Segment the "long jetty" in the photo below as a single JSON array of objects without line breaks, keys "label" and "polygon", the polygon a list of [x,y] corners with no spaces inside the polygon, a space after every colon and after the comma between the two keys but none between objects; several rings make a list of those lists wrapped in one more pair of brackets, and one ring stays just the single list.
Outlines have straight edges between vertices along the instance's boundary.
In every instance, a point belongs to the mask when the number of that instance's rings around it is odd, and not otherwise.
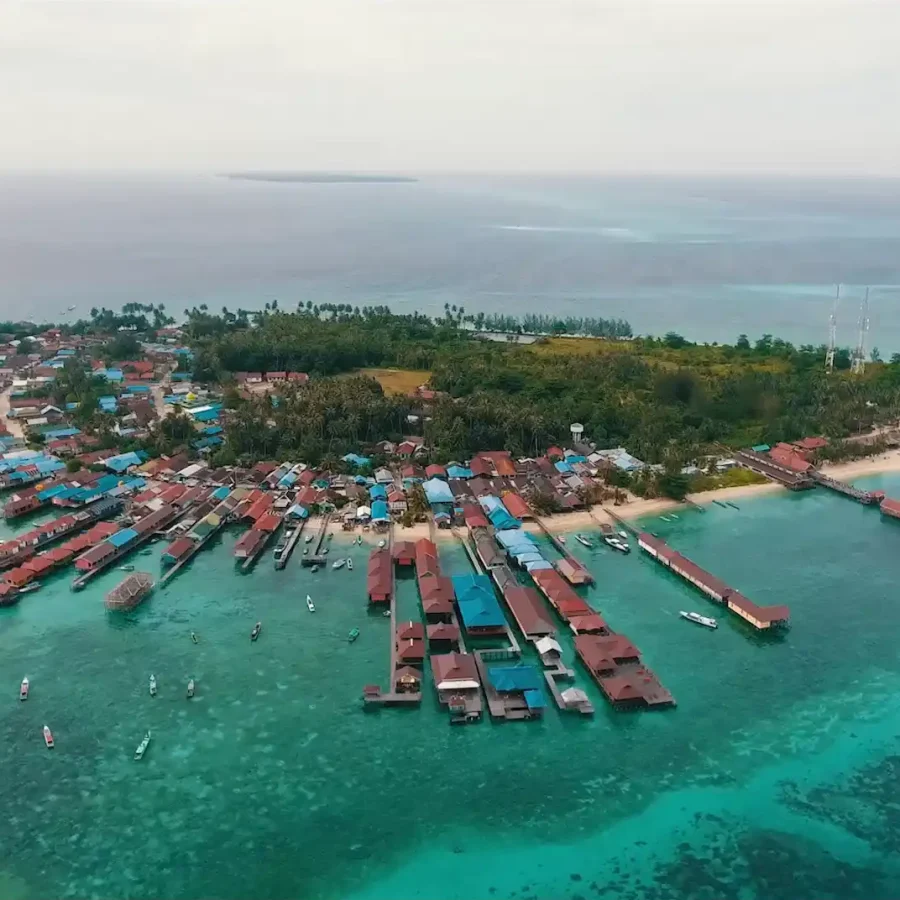
[{"label": "long jetty", "polygon": [[315,565],[320,566],[324,566],[327,561],[326,557],[321,552],[325,541],[329,522],[332,514],[328,512],[323,516],[318,533],[314,551],[311,555],[303,558],[302,565],[308,567]]},{"label": "long jetty", "polygon": [[830,477],[817,470],[812,470],[810,476],[818,485],[842,494],[864,505],[870,506],[879,505],[885,498],[885,492],[881,490],[869,491],[863,490],[845,482]]},{"label": "long jetty", "polygon": [[764,630],[788,625],[790,616],[787,605],[766,606],[761,607],[727,584],[672,548],[663,540],[643,531],[638,537],[639,547],[646,553],[666,568],[696,587],[709,598],[729,609],[759,630]]},{"label": "long jetty", "polygon": [[308,519],[301,519],[294,531],[289,537],[280,558],[276,559],[274,563],[274,568],[279,571],[285,568],[302,534]]}]

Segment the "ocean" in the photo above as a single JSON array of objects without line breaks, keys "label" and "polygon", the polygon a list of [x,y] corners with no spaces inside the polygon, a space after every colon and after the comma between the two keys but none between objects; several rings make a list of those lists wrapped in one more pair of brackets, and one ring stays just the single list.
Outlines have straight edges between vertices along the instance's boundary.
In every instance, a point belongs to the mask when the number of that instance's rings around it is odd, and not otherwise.
[{"label": "ocean", "polygon": [[[0,897],[10,900],[51,897],[308,898],[312,900],[783,900],[886,900],[900,895],[900,823],[895,798],[900,779],[899,524],[837,495],[819,491],[741,499],[738,510],[716,507],[643,523],[758,602],[790,604],[793,626],[783,637],[759,636],[643,555],[570,545],[597,578],[585,595],[615,629],[628,635],[679,703],[672,711],[626,713],[611,711],[563,641],[567,660],[597,708],[592,720],[548,710],[542,721],[452,728],[435,699],[427,668],[424,700],[420,709],[363,712],[359,696],[364,683],[386,683],[389,621],[366,612],[364,551],[336,535],[334,555],[353,553],[355,570],[308,572],[295,559],[275,573],[269,552],[245,577],[234,571],[233,530],[130,615],[108,614],[101,598],[123,574],[113,571],[75,594],[62,573],[0,615]],[[439,547],[445,572],[464,573],[470,565],[457,545],[444,541]],[[398,585],[399,615],[418,616],[415,581],[405,576]],[[719,616],[715,633],[679,619],[680,608]],[[900,495],[900,476],[879,476],[860,483]],[[154,739],[143,762],[132,761],[134,749],[148,728]],[[161,546],[130,561],[155,573]],[[44,722],[53,728],[57,749],[48,753],[40,737]],[[17,701],[22,676],[31,678],[30,700]],[[150,673],[160,682],[156,699],[147,694]],[[197,697],[184,699],[189,677],[197,681]],[[262,636],[251,645],[248,632],[260,619]],[[308,592],[318,605],[312,616],[303,604]],[[353,626],[362,632],[353,645],[345,637]]]},{"label": "ocean", "polygon": [[117,308],[127,301],[162,302],[176,315],[192,305],[255,309],[276,298],[284,309],[306,301],[388,305],[395,311],[440,314],[447,303],[472,311],[625,317],[638,333],[662,334],[673,329],[697,341],[734,341],[740,332],[755,337],[768,332],[797,343],[825,343],[836,282],[846,284],[838,314],[838,337],[843,346],[855,345],[862,286],[871,284],[869,345],[886,353],[900,351],[900,181],[752,180],[423,175],[417,183],[266,183],[207,176],[162,177],[14,176],[0,176],[0,316],[59,320],[86,314],[93,305]]}]

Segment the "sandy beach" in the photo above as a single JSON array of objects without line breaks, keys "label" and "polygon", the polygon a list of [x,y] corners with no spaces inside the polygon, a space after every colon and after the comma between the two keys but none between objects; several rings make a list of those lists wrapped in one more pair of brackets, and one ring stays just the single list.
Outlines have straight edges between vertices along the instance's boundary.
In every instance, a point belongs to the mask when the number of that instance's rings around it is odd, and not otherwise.
[{"label": "sandy beach", "polygon": [[[900,471],[900,450],[894,450],[878,456],[849,462],[822,466],[821,471],[833,478],[848,481],[867,476]],[[592,509],[541,517],[547,528],[555,533],[566,533],[595,528],[600,523],[616,524],[606,513],[607,506],[596,505]],[[769,482],[724,488],[687,495],[690,501],[699,505],[708,505],[714,500],[725,502],[767,495],[786,490],[782,486]],[[662,498],[652,499],[631,498],[620,506],[609,507],[618,517],[630,521],[646,516],[663,515],[685,505],[676,501]],[[421,522],[407,528],[395,524],[393,531],[394,540],[413,540],[430,537],[431,531],[428,522]],[[539,525],[527,522],[523,526],[528,532],[540,532]],[[436,531],[437,537],[451,538],[453,533],[445,529]],[[367,533],[366,540],[374,543],[378,536]]]}]

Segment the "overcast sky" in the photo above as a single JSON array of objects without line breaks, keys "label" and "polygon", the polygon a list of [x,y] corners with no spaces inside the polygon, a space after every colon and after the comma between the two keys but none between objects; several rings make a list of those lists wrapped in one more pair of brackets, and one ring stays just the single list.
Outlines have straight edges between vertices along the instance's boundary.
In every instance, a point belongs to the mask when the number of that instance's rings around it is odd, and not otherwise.
[{"label": "overcast sky", "polygon": [[258,168],[430,171],[758,172],[900,174],[900,1],[716,0],[703,4],[666,0],[254,0],[250,2],[9,0],[0,4],[0,169],[119,169],[212,170]]}]

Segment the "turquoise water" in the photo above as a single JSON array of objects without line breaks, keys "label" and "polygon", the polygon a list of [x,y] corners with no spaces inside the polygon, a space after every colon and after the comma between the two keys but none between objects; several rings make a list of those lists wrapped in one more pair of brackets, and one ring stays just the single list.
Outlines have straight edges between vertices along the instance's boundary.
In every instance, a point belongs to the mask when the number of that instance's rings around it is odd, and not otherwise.
[{"label": "turquoise water", "polygon": [[[616,629],[630,636],[679,703],[671,712],[627,714],[611,711],[576,664],[577,684],[590,692],[598,713],[590,720],[550,710],[542,722],[450,728],[427,680],[420,710],[360,711],[361,685],[387,682],[389,621],[366,613],[364,547],[353,551],[356,569],[308,573],[295,557],[284,572],[274,572],[269,553],[247,577],[236,574],[230,553],[236,534],[228,535],[140,608],[127,616],[106,613],[101,596],[122,574],[110,573],[77,595],[60,576],[0,616],[0,795],[1,897],[352,898],[459,898],[686,900],[690,898],[882,898],[900,895],[900,821],[893,801],[900,777],[900,660],[897,653],[900,526],[841,497],[820,492],[740,501],[741,511],[716,508],[648,526],[759,602],[789,602],[794,626],[784,638],[758,636],[642,556],[573,547],[598,580],[585,594]],[[709,632],[677,619],[680,608],[720,615],[719,631]],[[468,563],[454,544],[441,543],[444,570],[464,572]],[[416,612],[414,581],[403,579],[397,599],[403,615]],[[155,737],[142,764],[131,755],[148,727]],[[53,728],[58,748],[46,752],[39,733],[44,721]],[[28,703],[17,702],[18,683],[27,673],[33,685]],[[867,480],[900,496],[900,477]],[[132,561],[155,572],[158,551]],[[256,620],[264,622],[260,641],[251,645],[248,632]],[[183,696],[189,676],[198,682],[193,702]],[[159,697],[147,695],[150,672],[159,680]],[[317,601],[315,616],[304,608],[307,592]],[[354,625],[362,631],[356,644],[345,640]]]}]

